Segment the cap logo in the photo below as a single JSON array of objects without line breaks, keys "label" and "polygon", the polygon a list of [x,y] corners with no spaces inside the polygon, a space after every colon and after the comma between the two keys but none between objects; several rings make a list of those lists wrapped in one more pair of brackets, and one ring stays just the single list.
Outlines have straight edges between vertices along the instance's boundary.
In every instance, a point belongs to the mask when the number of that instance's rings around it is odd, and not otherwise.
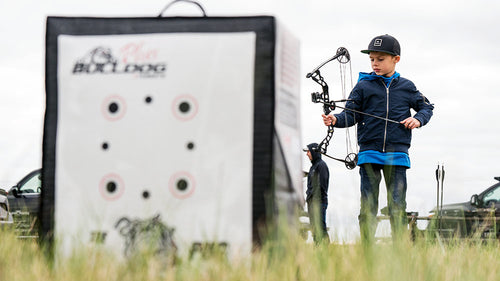
[{"label": "cap logo", "polygon": [[375,47],[379,47],[382,46],[382,39],[375,39],[374,44]]}]

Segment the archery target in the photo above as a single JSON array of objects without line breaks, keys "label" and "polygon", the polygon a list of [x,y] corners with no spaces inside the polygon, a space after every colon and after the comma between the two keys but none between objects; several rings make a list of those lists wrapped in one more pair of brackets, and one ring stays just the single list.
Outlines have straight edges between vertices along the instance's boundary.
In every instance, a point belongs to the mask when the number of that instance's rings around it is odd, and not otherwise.
[{"label": "archery target", "polygon": [[204,244],[219,244],[230,253],[248,254],[253,246],[262,241],[260,227],[284,205],[292,211],[301,202],[302,192],[299,95],[299,42],[272,17],[258,16],[254,17],[153,18],[103,18],[51,17],[47,18],[46,63],[46,106],[43,153],[43,186],[41,216],[42,236],[53,242],[57,252],[66,254],[82,245],[97,244],[127,256],[140,248],[139,241],[155,235],[140,233],[142,229],[157,229],[167,239],[156,244],[160,252],[178,248],[180,254],[203,248]]},{"label": "archery target", "polygon": [[[58,82],[59,94],[55,185],[63,188],[56,193],[55,232],[65,248],[77,237],[83,243],[95,239],[97,233],[103,237],[101,244],[112,246],[122,253],[128,252],[124,240],[125,230],[137,220],[146,221],[158,215],[164,225],[175,229],[176,245],[183,250],[188,249],[194,242],[217,241],[250,251],[252,237],[252,172],[255,35],[252,31],[235,33],[185,34],[150,34],[95,36],[59,35],[58,40]],[[231,105],[236,98],[240,106]]]}]

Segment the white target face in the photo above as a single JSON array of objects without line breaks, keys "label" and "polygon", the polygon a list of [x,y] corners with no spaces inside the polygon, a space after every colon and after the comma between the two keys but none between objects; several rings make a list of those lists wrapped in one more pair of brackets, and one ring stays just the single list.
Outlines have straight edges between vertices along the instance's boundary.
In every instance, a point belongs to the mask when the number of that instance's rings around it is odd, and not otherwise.
[{"label": "white target face", "polygon": [[131,252],[129,228],[145,223],[154,223],[173,229],[175,243],[181,251],[186,251],[196,243],[213,242],[225,243],[234,250],[250,251],[252,239],[252,204],[253,110],[255,50],[255,34],[251,32],[236,33],[202,33],[83,36],[59,35],[58,40],[58,110],[55,185],[55,234],[65,252],[75,246],[74,240],[84,244],[97,240],[120,253]]}]

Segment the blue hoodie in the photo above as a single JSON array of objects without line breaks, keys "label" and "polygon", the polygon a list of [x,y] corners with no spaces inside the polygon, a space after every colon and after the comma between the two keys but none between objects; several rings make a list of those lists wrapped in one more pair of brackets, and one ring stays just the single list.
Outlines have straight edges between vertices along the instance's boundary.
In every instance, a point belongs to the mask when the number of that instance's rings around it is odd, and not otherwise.
[{"label": "blue hoodie", "polygon": [[[420,121],[422,127],[428,123],[433,113],[434,106],[420,93],[412,82],[396,73],[391,77],[387,78],[370,73],[360,73],[360,78],[350,94],[346,107],[359,111],[399,122],[411,116],[411,109],[415,110],[416,114],[413,117]],[[403,125],[390,122],[365,115],[346,110],[334,116],[338,119],[334,126],[340,128],[349,127],[357,124],[358,142],[361,151],[372,150],[385,153],[388,152],[402,152],[407,154],[411,143],[412,133],[410,129],[406,129]]]}]

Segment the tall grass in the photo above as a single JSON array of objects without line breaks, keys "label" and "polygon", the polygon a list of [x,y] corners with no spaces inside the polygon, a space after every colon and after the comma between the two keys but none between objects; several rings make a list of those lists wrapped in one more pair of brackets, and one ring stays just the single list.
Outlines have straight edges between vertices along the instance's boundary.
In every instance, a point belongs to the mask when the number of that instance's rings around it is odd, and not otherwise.
[{"label": "tall grass", "polygon": [[47,259],[36,242],[18,239],[11,231],[0,231],[0,280],[118,280],[122,281],[133,280],[292,280],[399,280],[483,280],[500,280],[500,254],[498,242],[484,243],[459,240],[441,245],[435,242],[422,239],[412,242],[376,244],[371,247],[364,247],[359,243],[345,245],[337,243],[318,245],[307,243],[299,237],[285,232],[276,235],[281,239],[273,239],[266,242],[249,257],[233,257],[229,260],[222,251],[215,250],[189,258],[180,258],[174,262],[159,259],[151,254],[145,253],[126,260],[118,258],[99,248],[83,249],[66,258],[60,258],[53,262]]}]

